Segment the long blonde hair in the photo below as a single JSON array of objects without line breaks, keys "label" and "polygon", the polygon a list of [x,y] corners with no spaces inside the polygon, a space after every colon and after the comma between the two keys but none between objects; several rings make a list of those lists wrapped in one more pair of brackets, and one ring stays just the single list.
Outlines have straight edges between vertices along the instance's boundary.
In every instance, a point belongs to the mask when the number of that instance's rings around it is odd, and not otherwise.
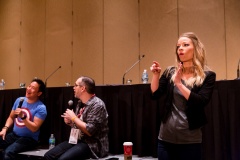
[{"label": "long blonde hair", "polygon": [[[206,75],[205,75],[204,71],[209,70],[210,70],[208,66],[207,67],[206,56],[205,58],[206,52],[204,46],[200,40],[195,33],[191,32],[185,32],[187,33],[183,33],[179,38],[184,37],[190,38],[192,42],[194,47],[193,60],[193,77],[188,79],[189,80],[185,81],[186,85],[192,87],[195,85],[199,86],[202,85]],[[180,60],[177,51],[178,51],[178,47],[176,46],[175,52],[176,58],[176,67],[180,62]],[[175,72],[172,77],[171,80],[174,81],[176,74],[176,69]]]}]

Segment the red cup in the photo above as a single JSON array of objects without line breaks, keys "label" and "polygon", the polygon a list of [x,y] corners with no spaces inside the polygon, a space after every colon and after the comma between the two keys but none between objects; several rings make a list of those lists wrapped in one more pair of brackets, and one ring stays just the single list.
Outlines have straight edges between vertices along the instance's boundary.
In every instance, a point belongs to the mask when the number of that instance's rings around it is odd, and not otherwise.
[{"label": "red cup", "polygon": [[123,143],[124,151],[124,160],[132,160],[132,149],[133,143],[131,142],[125,142]]}]

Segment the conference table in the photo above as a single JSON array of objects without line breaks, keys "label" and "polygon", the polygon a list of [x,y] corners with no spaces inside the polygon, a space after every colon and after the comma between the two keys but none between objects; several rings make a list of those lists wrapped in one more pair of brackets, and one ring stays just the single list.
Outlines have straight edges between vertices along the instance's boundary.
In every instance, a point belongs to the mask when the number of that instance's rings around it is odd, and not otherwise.
[{"label": "conference table", "polygon": [[[123,142],[129,141],[133,142],[133,155],[157,157],[157,140],[160,124],[161,106],[164,102],[164,97],[157,100],[151,98],[150,84],[135,84],[133,85],[100,85],[96,87],[96,95],[104,101],[109,115],[109,152],[112,154],[123,154]],[[240,160],[240,84],[240,80],[225,80],[223,81],[216,81],[211,100],[206,108],[206,114],[209,122],[202,128],[203,132],[202,154],[204,160]],[[77,104],[77,100],[74,96],[72,85],[67,87],[47,87],[45,95],[42,99],[46,105],[48,114],[46,119],[41,128],[40,141],[40,145],[47,145],[50,134],[53,133],[55,136],[57,144],[69,138],[70,128],[64,122],[61,116],[69,106],[68,105],[68,100],[73,100],[75,106]],[[14,102],[17,97],[25,95],[26,88],[21,88],[17,89],[0,90],[0,127],[3,127]]]}]

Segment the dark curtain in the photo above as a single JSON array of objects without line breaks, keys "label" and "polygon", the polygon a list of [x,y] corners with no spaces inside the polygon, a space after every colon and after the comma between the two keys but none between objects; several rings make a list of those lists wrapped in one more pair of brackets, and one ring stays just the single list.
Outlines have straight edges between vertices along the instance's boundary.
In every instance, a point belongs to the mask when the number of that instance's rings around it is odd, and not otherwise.
[{"label": "dark curtain", "polygon": [[[123,142],[128,141],[133,142],[133,154],[141,156],[157,156],[157,139],[160,125],[159,118],[161,110],[161,105],[164,101],[163,99],[155,100],[151,99],[150,84],[141,84],[137,85],[96,86],[96,95],[105,102],[109,116],[109,152],[112,154],[123,154]],[[206,112],[208,119],[208,124],[203,127],[203,142],[202,146],[203,150],[203,160],[240,160],[240,139],[238,135],[240,135],[239,123],[240,117],[240,80],[233,80],[231,81],[217,81],[213,93],[211,101],[206,108]],[[55,134],[57,144],[69,138],[70,128],[64,124],[61,114],[68,108],[68,100],[74,100],[74,107],[77,103],[77,99],[74,98],[73,87],[52,87],[47,89],[44,100],[47,107],[48,115],[41,129],[40,140],[40,144],[47,147],[48,145],[48,139],[51,133]],[[3,127],[14,102],[17,97],[25,95],[25,89],[15,89],[11,90],[0,90],[0,127]]]},{"label": "dark curtain", "polygon": [[203,154],[205,160],[240,160],[240,136],[239,138],[240,132],[240,80],[232,80],[230,81],[217,81],[213,92],[212,99],[208,106],[206,108],[206,112],[208,119],[208,123],[203,129]]}]

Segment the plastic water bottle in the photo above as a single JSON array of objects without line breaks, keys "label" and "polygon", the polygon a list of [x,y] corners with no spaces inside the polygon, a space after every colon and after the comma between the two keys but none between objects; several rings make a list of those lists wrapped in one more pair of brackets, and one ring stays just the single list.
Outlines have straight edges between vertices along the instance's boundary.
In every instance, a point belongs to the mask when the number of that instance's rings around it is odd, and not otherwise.
[{"label": "plastic water bottle", "polygon": [[49,139],[49,150],[55,147],[55,139],[54,134],[51,134],[50,138]]},{"label": "plastic water bottle", "polygon": [[5,86],[5,82],[4,79],[1,79],[0,86],[0,90],[4,90]]},{"label": "plastic water bottle", "polygon": [[146,69],[144,69],[142,76],[142,83],[146,84],[147,82],[148,84],[148,74]]}]

